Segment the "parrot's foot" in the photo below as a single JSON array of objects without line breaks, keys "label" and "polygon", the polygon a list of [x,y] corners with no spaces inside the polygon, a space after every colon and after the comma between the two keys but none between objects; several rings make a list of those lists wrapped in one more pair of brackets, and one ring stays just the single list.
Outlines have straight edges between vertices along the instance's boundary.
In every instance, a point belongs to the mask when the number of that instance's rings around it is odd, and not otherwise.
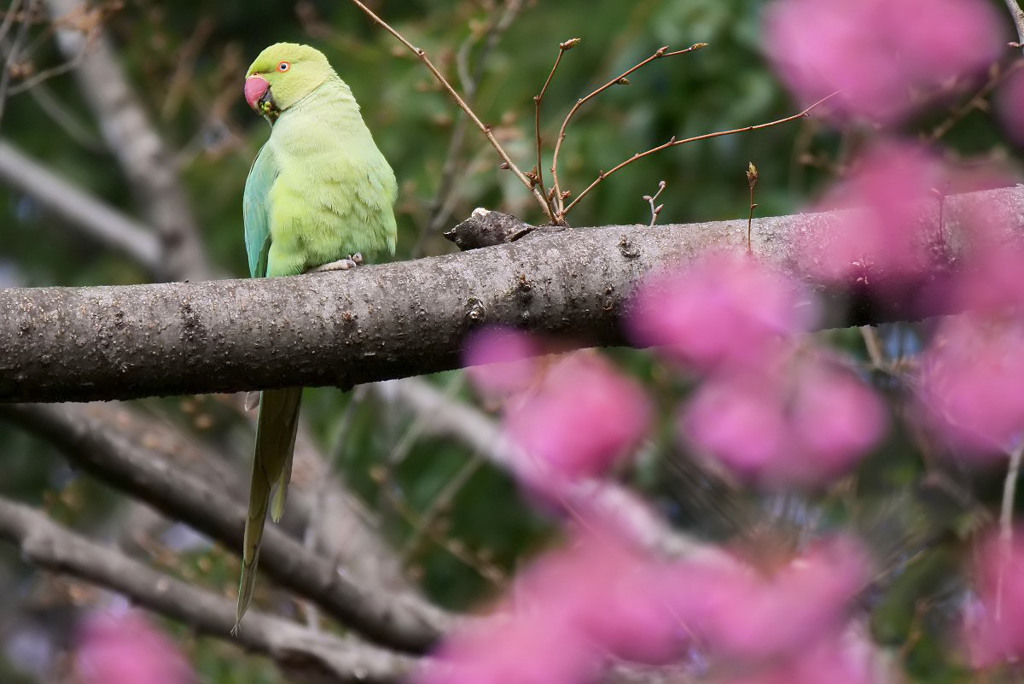
[{"label": "parrot's foot", "polygon": [[314,273],[335,271],[344,270],[349,270],[363,263],[363,258],[361,254],[357,252],[345,258],[332,262],[327,263],[313,269],[309,272]]}]

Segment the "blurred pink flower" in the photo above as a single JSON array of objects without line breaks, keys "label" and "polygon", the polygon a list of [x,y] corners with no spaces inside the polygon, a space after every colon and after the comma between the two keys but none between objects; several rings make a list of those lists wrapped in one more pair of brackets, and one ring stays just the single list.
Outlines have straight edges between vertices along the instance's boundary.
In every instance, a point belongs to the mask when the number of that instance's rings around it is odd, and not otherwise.
[{"label": "blurred pink flower", "polygon": [[946,319],[935,334],[929,349],[921,356],[918,387],[918,397],[921,413],[928,425],[951,442],[953,447],[968,455],[1004,457],[1012,442],[1024,433],[1024,334],[1024,322],[1010,318],[991,317],[984,314],[968,314]]},{"label": "blurred pink flower", "polygon": [[75,661],[76,671],[83,684],[189,684],[196,680],[188,664],[174,643],[140,613],[130,612],[118,615],[110,613],[96,614],[87,619],[79,633]]},{"label": "blurred pink flower", "polygon": [[501,398],[527,389],[533,381],[539,365],[537,358],[543,352],[542,345],[530,334],[510,328],[493,326],[482,329],[471,334],[464,345],[463,358],[470,380],[480,393],[489,398]]},{"label": "blurred pink flower", "polygon": [[600,475],[639,442],[645,433],[652,418],[651,405],[640,385],[628,377],[619,373],[602,357],[594,353],[582,352],[564,356],[547,367],[538,386],[507,407],[504,425],[510,439],[525,452],[519,464],[519,475],[529,483],[542,486],[563,479],[571,480]]},{"label": "blurred pink flower", "polygon": [[930,267],[932,243],[938,239],[937,227],[924,220],[924,216],[937,216],[941,198],[950,182],[950,174],[940,161],[917,146],[892,140],[875,143],[855,162],[851,175],[834,186],[812,211],[849,210],[833,221],[828,232],[819,228],[817,218],[813,213],[806,216],[807,227],[801,246],[801,261],[805,270],[823,280],[845,284],[859,283],[870,286],[901,285],[907,280],[919,278]]},{"label": "blurred pink flower", "polygon": [[883,435],[886,427],[886,414],[882,403],[872,390],[852,374],[820,356],[812,354],[795,356],[787,361],[774,364],[760,373],[724,373],[712,376],[702,384],[680,414],[680,430],[685,439],[741,477],[766,485],[814,486],[823,484],[851,470]]},{"label": "blurred pink flower", "polygon": [[703,567],[702,576],[683,573],[689,579],[688,586],[696,587],[698,595],[684,595],[682,602],[672,607],[713,656],[733,661],[756,662],[790,656],[810,647],[818,640],[836,636],[846,621],[851,602],[867,581],[869,568],[867,557],[860,545],[851,539],[837,538],[821,542],[768,574],[738,563],[731,567],[719,564]]},{"label": "blurred pink flower", "polygon": [[567,624],[545,619],[543,614],[515,613],[476,620],[447,639],[437,655],[415,678],[416,684],[585,684],[590,681],[601,660],[590,646]]},{"label": "blurred pink flower", "polygon": [[765,49],[780,76],[805,106],[837,91],[842,91],[828,103],[828,110],[840,118],[862,117],[883,123],[897,123],[922,105],[921,92],[938,89],[951,77],[969,75],[994,62],[1005,44],[1001,21],[989,4],[979,0],[778,0],[766,11]]},{"label": "blurred pink flower", "polygon": [[781,337],[806,330],[816,317],[816,307],[812,296],[791,279],[752,258],[713,251],[674,271],[656,274],[648,278],[637,292],[628,322],[632,337],[638,344],[658,346],[660,351],[674,359],[707,370],[730,364],[757,365],[772,354]]},{"label": "blurred pink flower", "polygon": [[516,585],[495,615],[468,623],[444,643],[434,664],[417,680],[419,684],[568,684],[591,681],[610,656],[659,665],[679,657],[687,640],[676,615],[671,612],[663,597],[677,578],[665,572],[666,565],[637,554],[611,538],[582,536],[572,540],[565,548],[544,555],[517,578]]},{"label": "blurred pink flower", "polygon": [[975,597],[964,606],[964,641],[972,666],[987,667],[1004,662],[1019,662],[1024,656],[1024,543],[1019,541],[1022,530],[1018,529],[1013,542],[1008,546],[994,533],[982,542],[975,557],[973,574]]}]

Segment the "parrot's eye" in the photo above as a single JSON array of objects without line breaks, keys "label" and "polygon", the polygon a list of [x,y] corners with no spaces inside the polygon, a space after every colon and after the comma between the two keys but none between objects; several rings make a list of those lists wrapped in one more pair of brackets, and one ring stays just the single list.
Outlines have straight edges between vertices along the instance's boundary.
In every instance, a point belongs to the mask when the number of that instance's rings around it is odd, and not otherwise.
[{"label": "parrot's eye", "polygon": [[291,66],[290,62],[286,61],[283,61],[278,64],[277,69],[280,72],[285,72],[289,70]]}]

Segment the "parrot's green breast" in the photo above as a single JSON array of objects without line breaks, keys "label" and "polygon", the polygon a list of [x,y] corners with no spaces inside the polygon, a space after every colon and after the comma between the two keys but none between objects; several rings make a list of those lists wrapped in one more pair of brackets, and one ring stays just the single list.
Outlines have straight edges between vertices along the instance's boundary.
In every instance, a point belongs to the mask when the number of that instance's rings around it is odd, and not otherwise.
[{"label": "parrot's green breast", "polygon": [[277,276],[301,274],[315,267],[359,253],[370,260],[395,253],[396,227],[393,210],[397,189],[393,172],[377,148],[346,85],[334,78],[280,115],[273,126],[272,135],[259,154],[249,174],[243,199],[247,249],[251,276]]}]

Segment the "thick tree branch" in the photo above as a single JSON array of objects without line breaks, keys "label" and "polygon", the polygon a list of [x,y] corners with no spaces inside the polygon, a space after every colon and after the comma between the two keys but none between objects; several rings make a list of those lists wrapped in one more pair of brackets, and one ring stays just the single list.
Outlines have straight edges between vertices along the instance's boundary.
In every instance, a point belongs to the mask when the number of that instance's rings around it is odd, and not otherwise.
[{"label": "thick tree branch", "polygon": [[[182,622],[200,631],[225,640],[234,621],[234,602],[178,580],[122,555],[114,549],[99,546],[62,527],[35,509],[0,499],[0,536],[19,545],[25,560],[41,568],[78,577],[125,595],[145,607]],[[414,667],[415,660],[348,638],[313,632],[294,623],[251,611],[243,623],[236,642],[245,648],[271,656],[294,677],[307,681],[358,682],[398,682]]]},{"label": "thick tree branch", "polygon": [[[227,498],[220,488],[160,457],[155,451],[142,449],[109,428],[107,422],[93,420],[94,406],[23,404],[0,406],[0,420],[9,420],[40,434],[61,449],[72,462],[128,494],[142,498],[167,515],[183,521],[231,549],[240,549],[246,510],[244,500]],[[429,647],[449,625],[449,618],[411,593],[387,592],[351,579],[333,563],[318,557],[272,524],[267,526],[261,556],[261,573],[291,591],[310,600],[367,638],[402,650],[420,652]]]},{"label": "thick tree branch", "polygon": [[107,145],[123,169],[146,220],[158,229],[163,252],[161,276],[165,278],[198,279],[208,277],[209,271],[199,237],[198,225],[191,211],[186,192],[178,176],[172,158],[131,86],[103,28],[89,18],[90,8],[83,0],[45,0],[57,30],[57,44],[68,60],[78,60],[75,72],[81,89],[94,114]]},{"label": "thick tree branch", "polygon": [[[470,331],[486,323],[512,325],[571,338],[578,345],[609,345],[626,343],[619,324],[634,286],[650,271],[689,259],[709,246],[746,251],[747,220],[686,225],[633,226],[537,231],[513,243],[456,254],[332,273],[283,278],[115,287],[16,289],[0,290],[0,401],[69,401],[244,390],[295,385],[350,385],[459,367],[461,342]],[[1006,225],[1014,237],[1024,232],[1024,189],[1008,188],[945,198],[940,208],[944,226],[936,248],[937,268],[949,268],[970,240],[964,225],[980,206],[993,225]],[[844,212],[759,219],[754,222],[753,252],[786,269],[795,270],[798,242],[813,234],[827,250],[831,227]],[[913,290],[892,288],[873,308],[850,308],[843,298],[828,301],[826,326],[861,324],[919,316]],[[939,202],[920,208],[924,225],[937,225]]]}]

